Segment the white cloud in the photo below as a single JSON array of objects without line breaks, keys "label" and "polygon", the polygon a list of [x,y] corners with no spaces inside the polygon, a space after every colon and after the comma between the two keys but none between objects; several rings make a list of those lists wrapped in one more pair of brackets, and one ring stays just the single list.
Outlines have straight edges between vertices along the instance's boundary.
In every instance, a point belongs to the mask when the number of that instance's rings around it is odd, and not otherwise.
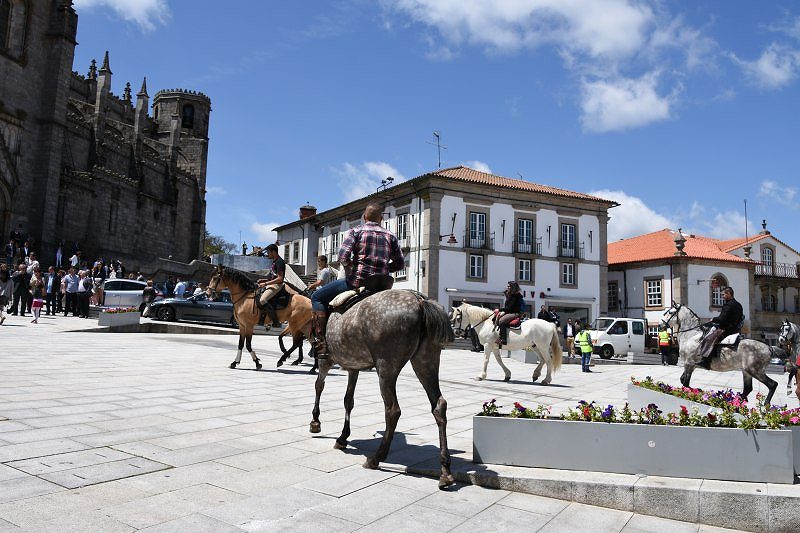
[{"label": "white cloud", "polygon": [[206,193],[209,194],[221,195],[225,195],[228,193],[227,192],[223,187],[219,186],[210,186],[206,188]]},{"label": "white cloud", "polygon": [[149,31],[154,30],[156,26],[166,24],[170,17],[170,12],[167,4],[167,0],[75,0],[75,5],[78,10],[99,7],[105,7],[111,9],[126,21],[136,23],[142,30]]},{"label": "white cloud", "polygon": [[783,205],[796,209],[800,209],[800,202],[798,202],[798,188],[790,186],[783,186],[776,182],[771,180],[764,180],[761,183],[758,195],[768,200],[774,201]]},{"label": "white cloud", "polygon": [[764,89],[778,89],[788,84],[796,78],[800,69],[800,50],[781,45],[773,42],[764,50],[759,58],[753,61],[740,60],[735,54],[731,56],[734,61],[740,65],[750,80],[756,85]]},{"label": "white cloud", "polygon": [[340,167],[336,167],[331,170],[339,177],[339,183],[346,201],[351,201],[372,194],[381,185],[381,181],[389,177],[393,178],[392,185],[405,181],[405,177],[395,168],[386,162],[374,161],[368,161],[357,165],[347,162]]},{"label": "white cloud", "polygon": [[669,218],[657,212],[648,206],[639,198],[619,190],[597,190],[589,193],[589,194],[618,202],[621,205],[610,210],[610,219],[608,223],[608,242],[613,242],[621,239],[652,232],[666,228],[675,227],[675,222]]},{"label": "white cloud", "polygon": [[272,222],[260,222],[256,221],[251,223],[250,230],[260,242],[267,243],[274,243],[276,239],[276,235],[274,232],[275,228],[283,224]]},{"label": "white cloud", "polygon": [[466,166],[479,171],[487,173],[493,173],[491,169],[487,163],[477,160],[470,161],[466,161],[465,164]]},{"label": "white cloud", "polygon": [[670,105],[674,95],[660,96],[657,91],[658,73],[651,73],[638,79],[621,78],[611,81],[584,82],[582,100],[582,124],[585,131],[594,132],[619,131],[639,127],[649,123],[665,120],[670,117]]},{"label": "white cloud", "polygon": [[[719,239],[728,239],[745,236],[745,218],[743,214],[736,211],[730,210],[721,212],[717,211],[711,219],[706,220],[701,223],[701,231],[698,231],[701,235]],[[747,225],[749,236],[754,234],[752,222],[747,221]]]}]

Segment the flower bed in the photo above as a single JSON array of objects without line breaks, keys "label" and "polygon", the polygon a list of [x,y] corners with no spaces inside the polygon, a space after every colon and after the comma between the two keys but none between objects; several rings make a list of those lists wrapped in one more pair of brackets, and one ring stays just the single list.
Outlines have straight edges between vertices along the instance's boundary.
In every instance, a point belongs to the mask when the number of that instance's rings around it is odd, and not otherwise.
[{"label": "flower bed", "polygon": [[98,326],[119,326],[135,324],[139,324],[140,318],[140,314],[138,309],[134,307],[119,307],[115,308],[107,308],[101,310],[98,319]]},{"label": "flower bed", "polygon": [[[559,419],[550,418],[548,407],[526,408],[517,402],[509,415],[501,414],[496,401],[485,402],[482,412],[473,418],[473,460],[477,462],[521,466],[727,480],[793,483],[794,477],[793,432],[785,429],[760,429],[761,410],[754,408],[737,420],[732,410],[703,414],[685,407],[674,413],[665,413],[654,404],[635,411],[627,404],[621,408],[582,401]],[[566,446],[565,443],[579,443],[580,447]]]}]

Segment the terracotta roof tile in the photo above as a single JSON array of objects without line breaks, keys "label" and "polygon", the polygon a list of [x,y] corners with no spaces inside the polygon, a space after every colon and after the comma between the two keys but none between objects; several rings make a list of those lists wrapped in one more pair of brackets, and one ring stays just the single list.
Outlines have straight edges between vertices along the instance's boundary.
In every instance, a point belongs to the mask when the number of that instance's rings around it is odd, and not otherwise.
[{"label": "terracotta roof tile", "polygon": [[535,183],[523,180],[504,177],[480,171],[464,166],[456,166],[435,171],[428,174],[467,182],[484,184],[554,195],[564,197],[589,200],[603,202],[612,205],[618,205],[617,202],[586,194]]},{"label": "terracotta roof tile", "polygon": [[746,244],[755,242],[771,235],[767,234],[759,234],[752,237],[747,238],[741,237],[732,239],[724,240],[719,241],[720,248],[725,252],[729,252],[745,245]]},{"label": "terracotta roof tile", "polygon": [[[674,238],[678,233],[669,229],[664,229],[659,231],[614,242],[608,244],[608,261],[610,265],[627,263],[651,261],[661,261],[674,258],[676,249]],[[738,257],[721,249],[721,242],[728,242],[701,236],[684,234],[686,241],[684,250],[689,258],[702,259],[735,263],[753,263],[750,260]]]}]

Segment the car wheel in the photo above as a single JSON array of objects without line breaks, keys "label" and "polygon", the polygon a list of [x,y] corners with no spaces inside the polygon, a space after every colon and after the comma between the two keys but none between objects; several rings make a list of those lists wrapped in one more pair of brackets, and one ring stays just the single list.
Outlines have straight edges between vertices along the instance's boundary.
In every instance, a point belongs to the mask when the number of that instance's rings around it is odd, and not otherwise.
[{"label": "car wheel", "polygon": [[174,310],[168,306],[163,306],[158,309],[156,317],[160,320],[165,321],[173,321],[175,316]]},{"label": "car wheel", "polygon": [[236,316],[232,315],[229,323],[231,327],[236,328],[240,327],[239,326],[238,322],[235,317]]},{"label": "car wheel", "polygon": [[601,349],[600,354],[600,358],[603,359],[611,359],[614,355],[614,350],[612,346],[610,345],[604,345]]}]

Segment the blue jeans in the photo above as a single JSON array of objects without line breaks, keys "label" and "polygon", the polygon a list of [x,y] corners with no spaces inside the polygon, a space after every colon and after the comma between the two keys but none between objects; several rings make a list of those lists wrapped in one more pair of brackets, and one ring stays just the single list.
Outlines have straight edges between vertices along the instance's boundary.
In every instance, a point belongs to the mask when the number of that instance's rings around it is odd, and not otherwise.
[{"label": "blue jeans", "polygon": [[339,294],[351,289],[346,280],[342,279],[333,281],[315,290],[311,295],[312,309],[314,311],[327,311],[327,308],[331,301]]},{"label": "blue jeans", "polygon": [[581,352],[582,364],[582,369],[585,370],[589,369],[592,352]]}]

